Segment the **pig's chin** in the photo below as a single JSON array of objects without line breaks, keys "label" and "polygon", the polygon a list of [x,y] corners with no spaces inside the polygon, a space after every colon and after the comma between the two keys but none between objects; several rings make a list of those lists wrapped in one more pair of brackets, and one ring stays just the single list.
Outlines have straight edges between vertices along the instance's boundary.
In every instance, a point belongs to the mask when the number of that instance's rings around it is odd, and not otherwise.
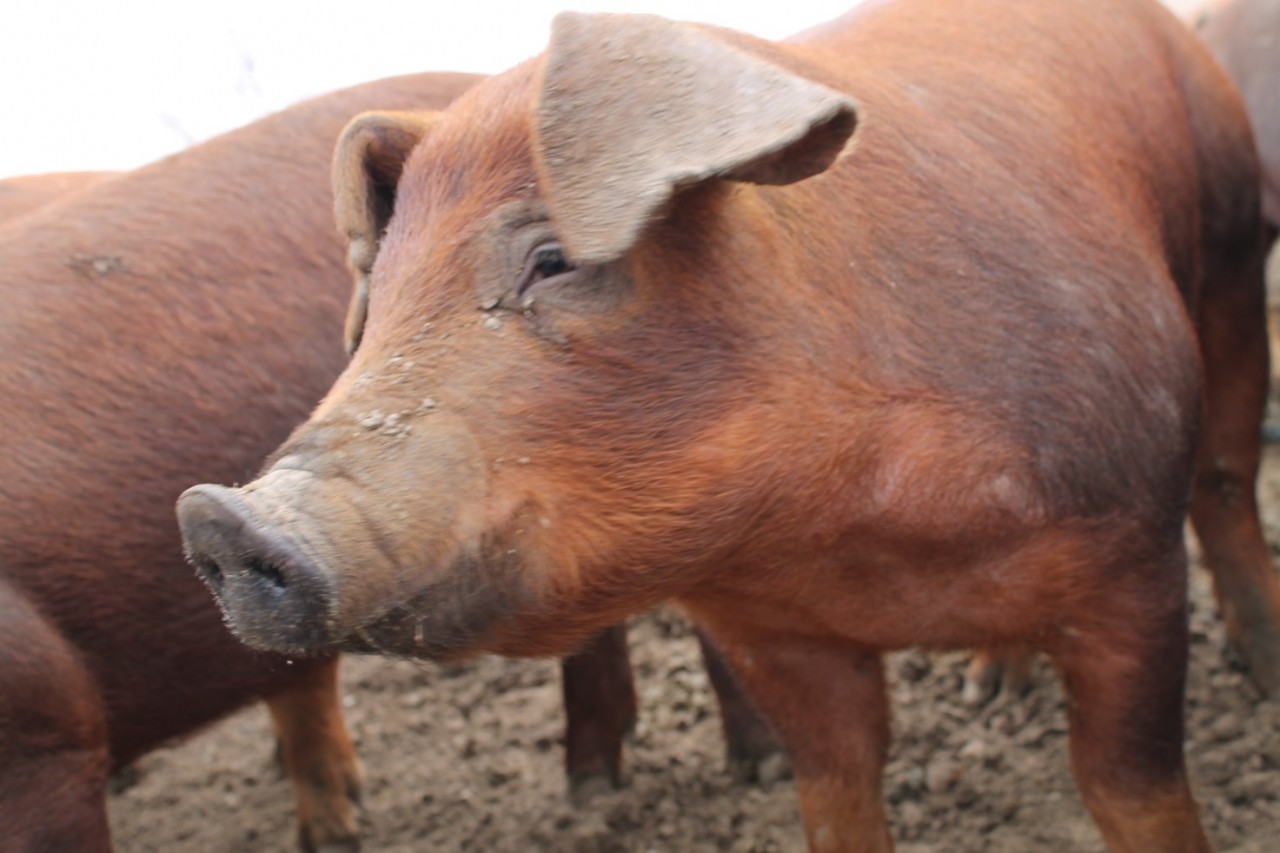
[{"label": "pig's chin", "polygon": [[439,660],[457,659],[488,650],[495,626],[512,615],[523,599],[520,585],[500,567],[479,568],[465,561],[450,570],[445,578],[353,629],[336,645],[335,650],[347,652],[386,654],[405,657]]}]

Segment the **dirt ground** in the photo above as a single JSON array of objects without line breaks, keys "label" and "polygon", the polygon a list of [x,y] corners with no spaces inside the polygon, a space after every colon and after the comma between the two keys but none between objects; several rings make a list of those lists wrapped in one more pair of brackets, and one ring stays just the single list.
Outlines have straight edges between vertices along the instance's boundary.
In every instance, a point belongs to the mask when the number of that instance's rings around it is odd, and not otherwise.
[{"label": "dirt ground", "polygon": [[[345,667],[344,704],[367,774],[362,823],[366,851],[796,851],[804,848],[793,783],[783,776],[755,786],[736,783],[726,774],[715,707],[693,638],[679,616],[662,611],[634,621],[632,646],[642,710],[629,758],[630,784],[575,810],[567,801],[563,776],[558,669],[553,662],[488,659],[457,667],[353,657]],[[977,711],[961,703],[959,687],[966,655],[910,653],[890,660],[895,708],[895,739],[884,786],[902,853],[1068,851],[1102,849],[1068,774],[1063,698],[1047,666],[1038,667],[1034,692],[1024,698],[1001,697]],[[291,795],[274,767],[268,715],[257,706],[180,745],[151,754],[118,782],[109,807],[119,851],[272,851],[293,849]],[[1204,573],[1196,568],[1192,580],[1192,651],[1187,748],[1192,778],[1210,836],[1221,851],[1280,851],[1280,704],[1262,702],[1230,659]],[[1270,541],[1280,544],[1280,449],[1272,447],[1261,490]]]}]

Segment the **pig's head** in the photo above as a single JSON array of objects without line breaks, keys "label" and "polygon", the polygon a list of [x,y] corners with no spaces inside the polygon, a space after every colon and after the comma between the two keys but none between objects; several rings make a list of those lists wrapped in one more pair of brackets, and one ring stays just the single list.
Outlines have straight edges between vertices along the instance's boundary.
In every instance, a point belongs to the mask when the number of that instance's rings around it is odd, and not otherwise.
[{"label": "pig's head", "polygon": [[854,129],[854,108],[846,97],[789,69],[782,49],[731,34],[650,17],[563,15],[557,19],[547,55],[490,80],[440,114],[367,114],[352,121],[339,144],[334,168],[337,217],[348,238],[356,288],[345,332],[353,360],[312,416],[278,451],[258,479],[241,488],[198,485],[181,496],[178,511],[189,557],[217,596],[233,629],[252,646],[295,653],[330,647],[438,656],[481,651],[557,655],[598,629],[681,591],[704,568],[746,546],[742,533],[770,509],[768,480],[784,460],[756,442],[760,425],[794,419],[783,383],[772,379],[786,335],[788,248],[798,237],[771,224],[784,200],[763,200],[757,185],[796,183],[824,171],[838,158]]}]

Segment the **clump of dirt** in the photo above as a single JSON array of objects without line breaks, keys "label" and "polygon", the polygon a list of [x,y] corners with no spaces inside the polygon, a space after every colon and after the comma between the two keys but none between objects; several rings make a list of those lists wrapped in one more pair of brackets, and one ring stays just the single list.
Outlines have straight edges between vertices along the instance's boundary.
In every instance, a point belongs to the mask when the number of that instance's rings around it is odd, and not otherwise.
[{"label": "clump of dirt", "polygon": [[[368,658],[347,660],[344,675],[344,704],[367,773],[362,824],[366,851],[737,851],[801,851],[804,846],[793,783],[775,771],[756,786],[735,783],[725,771],[718,718],[694,638],[678,615],[662,611],[634,621],[631,638],[642,714],[629,754],[628,786],[575,809],[568,802],[562,770],[562,718],[557,667],[553,662],[488,659],[451,667]],[[1038,665],[1033,692],[1024,697],[1003,696],[976,710],[959,699],[966,654],[907,652],[889,659],[895,710],[895,738],[884,785],[900,852],[909,853],[1100,851],[1103,846],[1073,786],[1066,751],[1066,719],[1062,694],[1046,664]],[[182,745],[145,756],[110,799],[115,845],[122,851],[292,851],[292,796],[274,766],[269,720],[261,708],[250,709]],[[1227,651],[1205,573],[1197,567],[1192,576],[1192,664],[1189,678],[1187,749],[1192,780],[1210,836],[1221,851],[1272,853],[1280,849],[1280,704],[1261,701]],[[1269,541],[1280,542],[1280,450],[1268,450],[1260,492]]]}]

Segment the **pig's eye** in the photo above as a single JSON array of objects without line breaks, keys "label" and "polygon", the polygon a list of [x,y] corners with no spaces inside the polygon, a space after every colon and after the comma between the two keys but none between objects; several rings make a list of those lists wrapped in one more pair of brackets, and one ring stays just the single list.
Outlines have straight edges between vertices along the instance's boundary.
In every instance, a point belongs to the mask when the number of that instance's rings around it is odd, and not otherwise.
[{"label": "pig's eye", "polygon": [[577,268],[568,262],[560,245],[554,242],[549,242],[540,245],[531,253],[525,265],[517,291],[517,296],[522,296],[531,288],[538,283],[573,271]]}]

